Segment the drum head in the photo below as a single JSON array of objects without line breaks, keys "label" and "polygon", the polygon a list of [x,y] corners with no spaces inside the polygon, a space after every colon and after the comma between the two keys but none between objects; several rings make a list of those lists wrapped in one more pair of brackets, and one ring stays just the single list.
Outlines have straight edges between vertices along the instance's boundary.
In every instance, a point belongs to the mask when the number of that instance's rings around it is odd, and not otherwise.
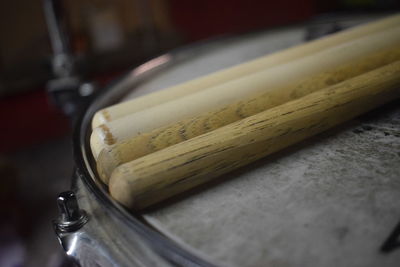
[{"label": "drum head", "polygon": [[[386,106],[322,134],[218,179],[218,180],[145,212],[141,215],[149,224],[192,253],[217,265],[228,266],[398,266],[400,259],[400,251],[383,254],[379,249],[400,219],[400,110],[397,102]],[[305,32],[303,26],[255,34],[239,38],[226,40],[189,49],[191,56],[136,84],[125,100],[157,90],[297,44],[304,40]]]}]

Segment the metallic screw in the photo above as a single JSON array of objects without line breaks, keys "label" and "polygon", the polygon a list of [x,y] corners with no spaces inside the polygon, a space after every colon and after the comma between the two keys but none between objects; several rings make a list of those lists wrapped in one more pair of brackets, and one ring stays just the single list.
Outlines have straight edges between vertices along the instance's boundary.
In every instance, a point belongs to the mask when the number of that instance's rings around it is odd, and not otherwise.
[{"label": "metallic screw", "polygon": [[58,219],[54,223],[56,230],[62,232],[72,232],[77,230],[81,228],[88,220],[88,218],[85,211],[80,209],[75,195],[72,191],[68,191],[60,194],[58,198],[57,197],[57,202],[60,214]]}]

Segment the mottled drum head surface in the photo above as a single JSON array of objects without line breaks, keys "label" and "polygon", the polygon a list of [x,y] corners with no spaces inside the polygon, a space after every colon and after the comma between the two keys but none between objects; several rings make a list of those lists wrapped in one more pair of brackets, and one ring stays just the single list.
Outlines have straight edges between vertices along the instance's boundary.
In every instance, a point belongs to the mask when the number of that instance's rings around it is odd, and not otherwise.
[{"label": "mottled drum head surface", "polygon": [[[217,182],[194,191],[174,201],[145,213],[144,218],[157,229],[192,252],[213,263],[224,266],[400,266],[400,249],[385,254],[379,251],[380,247],[394,229],[400,218],[400,109],[397,101],[343,125],[225,176]],[[136,88],[127,98],[132,98],[163,88],[303,42],[305,33],[304,28],[290,28],[250,36],[210,47],[193,58],[170,68]]]}]

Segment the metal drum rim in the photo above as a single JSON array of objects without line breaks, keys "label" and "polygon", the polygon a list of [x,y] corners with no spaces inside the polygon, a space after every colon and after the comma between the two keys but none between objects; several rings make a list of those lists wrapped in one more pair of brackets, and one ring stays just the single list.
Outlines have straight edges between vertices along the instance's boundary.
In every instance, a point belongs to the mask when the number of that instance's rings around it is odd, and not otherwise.
[{"label": "metal drum rim", "polygon": [[[91,120],[94,114],[101,105],[95,105],[96,101],[102,100],[113,97],[114,101],[110,100],[106,101],[108,105],[114,102],[125,94],[127,90],[120,89],[121,92],[111,92],[114,86],[124,83],[134,84],[139,82],[143,79],[149,79],[149,76],[158,72],[166,67],[176,64],[181,60],[191,56],[186,53],[194,48],[204,47],[210,44],[218,43],[219,38],[186,46],[154,58],[153,60],[163,57],[167,59],[163,64],[150,68],[142,72],[137,71],[138,74],[133,74],[151,60],[147,61],[121,77],[99,91],[92,100],[84,103],[74,126],[72,142],[74,162],[76,171],[72,181],[72,189],[75,190],[77,186],[77,179],[81,179],[84,185],[104,207],[120,220],[145,239],[154,250],[168,261],[179,266],[185,265],[189,263],[194,266],[215,266],[188,251],[140,219],[140,215],[133,213],[112,199],[106,191],[105,187],[101,182],[97,181],[90,163],[91,160],[87,154],[88,148],[88,136],[91,126]],[[226,37],[223,39],[231,39]]]}]

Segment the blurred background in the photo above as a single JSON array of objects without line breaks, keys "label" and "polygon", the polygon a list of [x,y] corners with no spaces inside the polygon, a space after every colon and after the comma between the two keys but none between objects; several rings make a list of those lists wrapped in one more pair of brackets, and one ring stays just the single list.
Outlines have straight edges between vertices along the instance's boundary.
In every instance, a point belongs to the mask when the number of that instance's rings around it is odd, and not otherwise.
[{"label": "blurred background", "polygon": [[[0,1],[0,175],[3,183],[0,189],[0,202],[2,214],[0,221],[0,266],[69,266],[52,230],[51,220],[57,217],[56,196],[69,188],[73,167],[71,143],[72,119],[76,114],[82,99],[89,98],[95,90],[102,87],[128,70],[159,54],[190,43],[219,36],[243,33],[298,23],[309,23],[323,17],[339,14],[388,14],[399,10],[400,4],[398,0],[336,0],[332,1],[312,0],[249,1],[239,0],[209,0],[195,1],[173,0],[66,0],[62,1],[38,0]],[[58,27],[63,30],[61,36],[57,31]]]}]

